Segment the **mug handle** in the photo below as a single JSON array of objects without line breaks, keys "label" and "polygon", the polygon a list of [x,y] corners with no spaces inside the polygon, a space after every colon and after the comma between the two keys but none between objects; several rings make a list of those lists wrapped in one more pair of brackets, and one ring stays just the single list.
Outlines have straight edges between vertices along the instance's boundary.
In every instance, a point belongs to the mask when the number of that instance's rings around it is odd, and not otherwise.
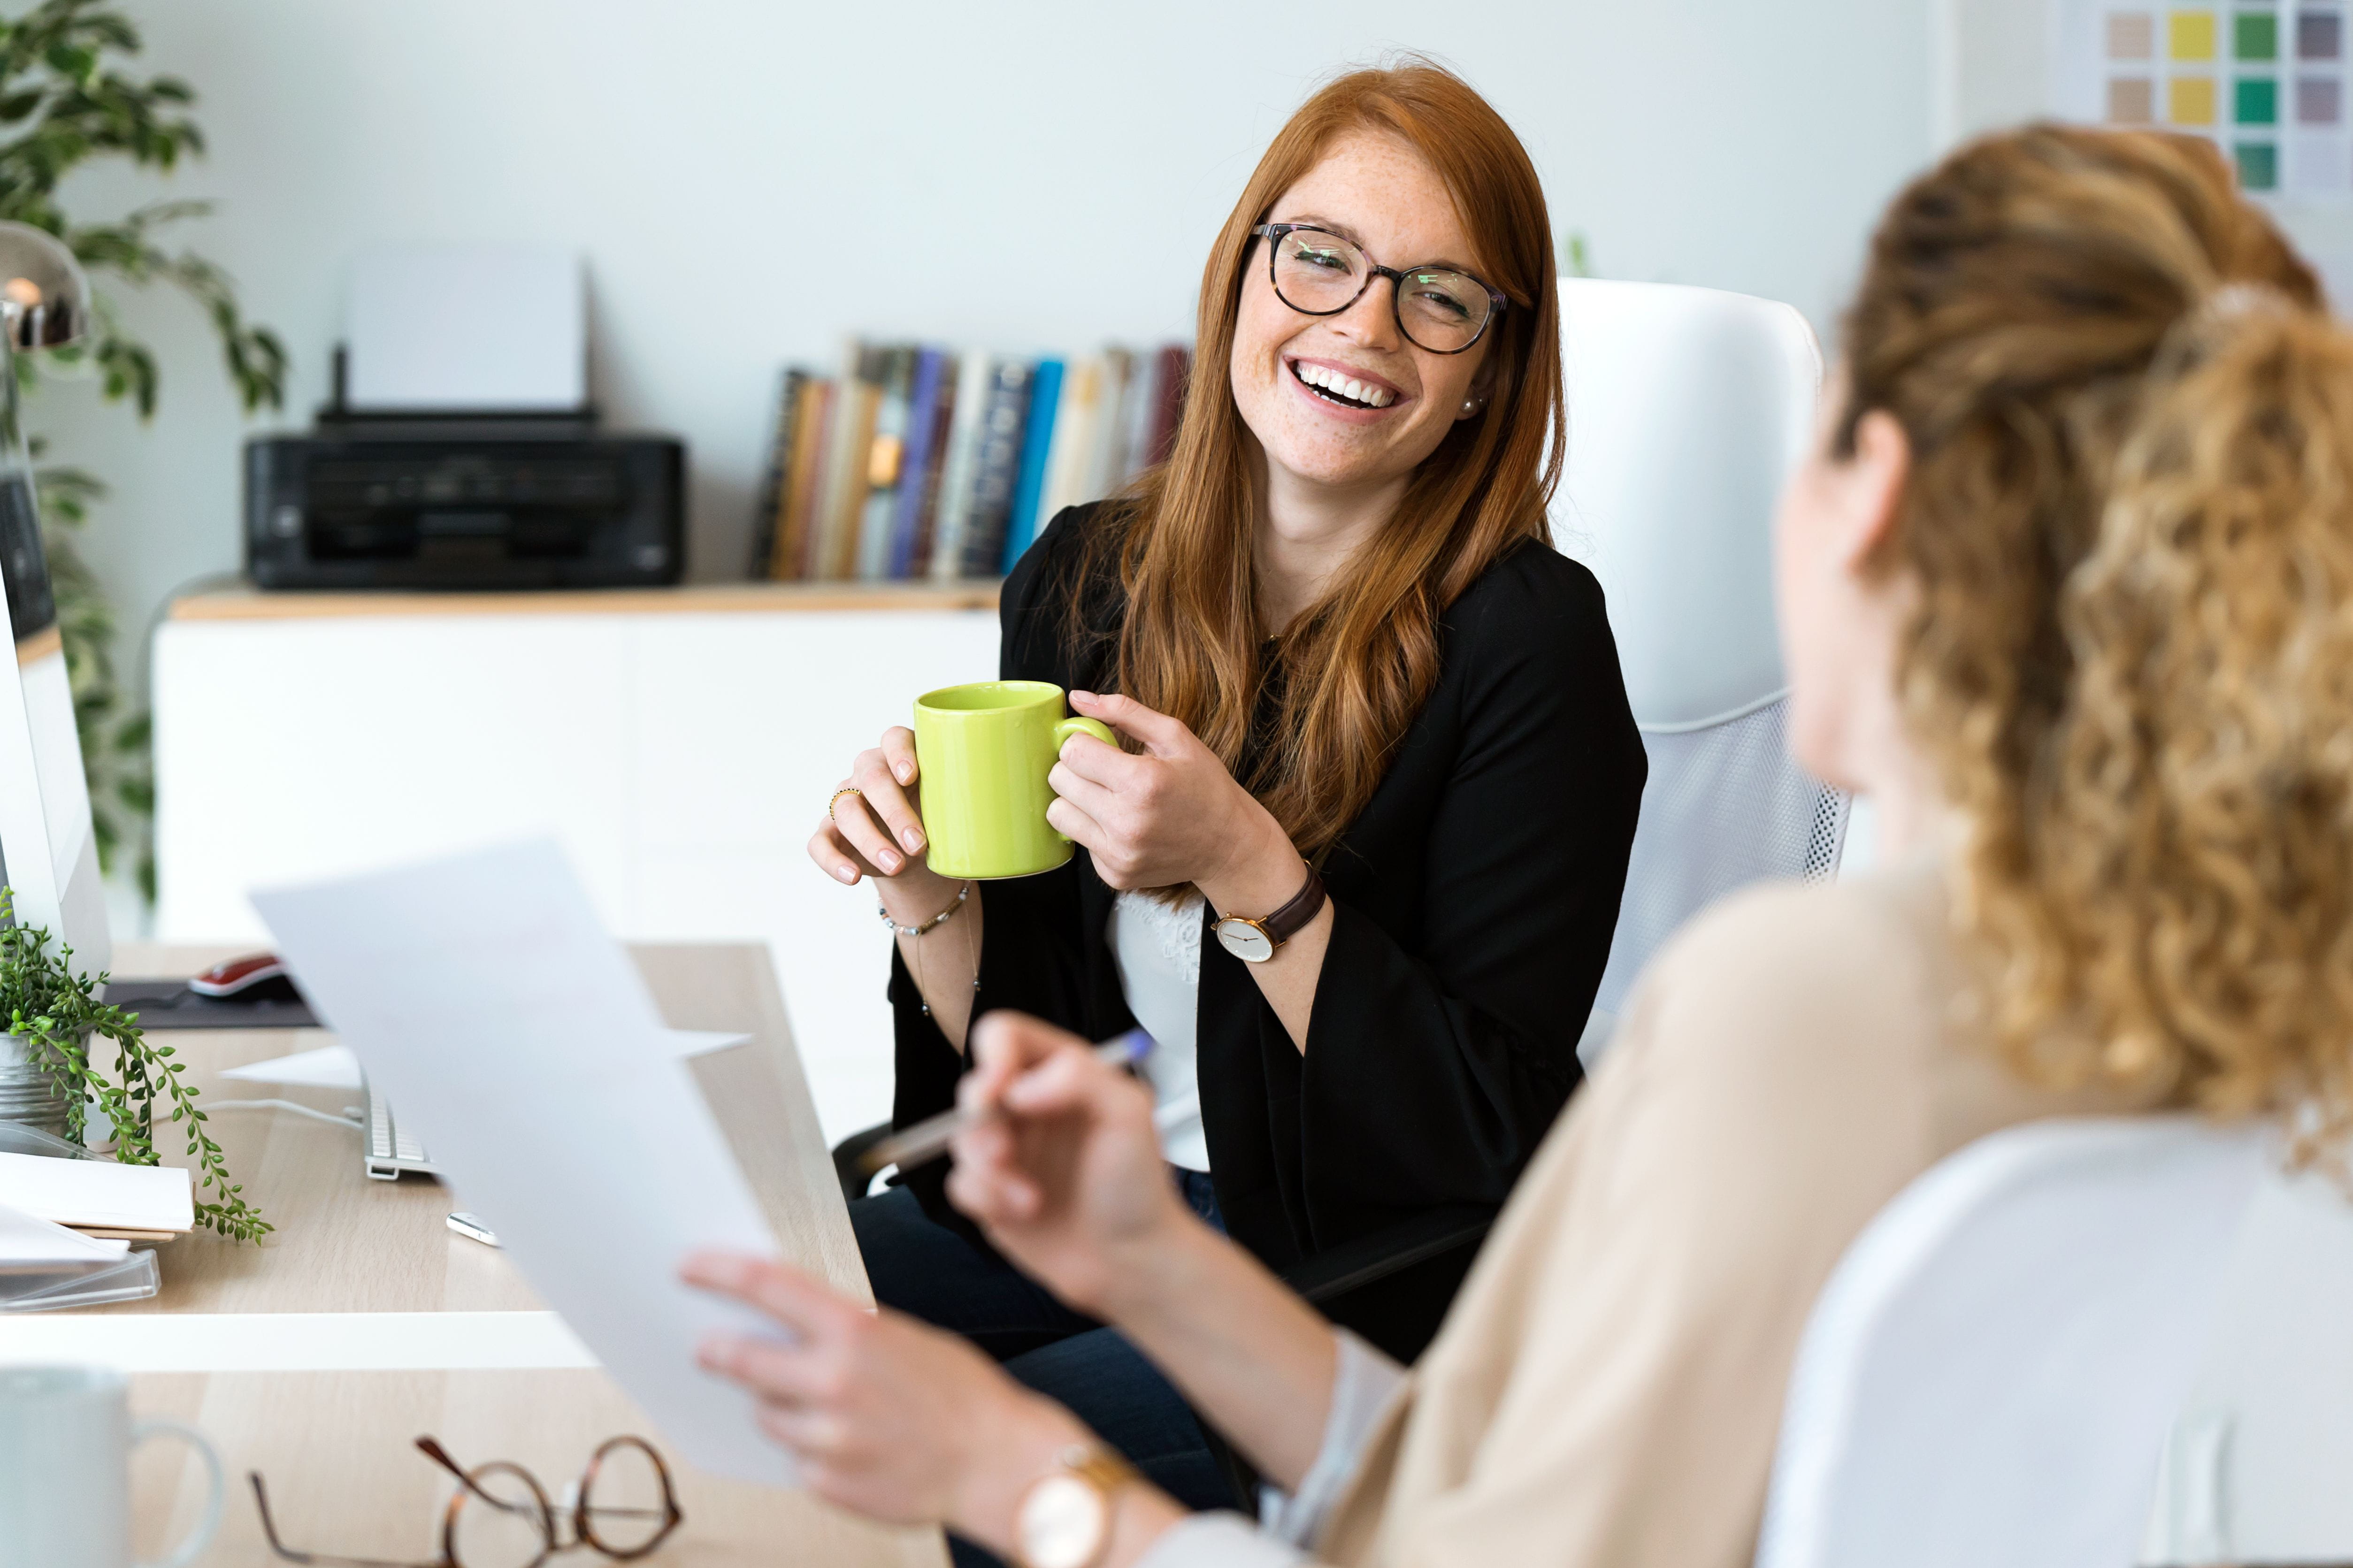
[{"label": "mug handle", "polygon": [[1060,721],[1054,728],[1053,736],[1057,752],[1074,734],[1084,733],[1115,747],[1119,744],[1116,735],[1107,725],[1094,719],[1072,716]]},{"label": "mug handle", "polygon": [[211,1543],[222,1518],[224,1504],[224,1473],[216,1451],[198,1431],[179,1422],[152,1418],[133,1425],[130,1441],[133,1447],[152,1436],[176,1436],[189,1443],[201,1457],[209,1474],[210,1492],[201,1521],[193,1531],[160,1563],[137,1564],[135,1568],[187,1568]]},{"label": "mug handle", "polygon": [[[1052,733],[1057,753],[1067,740],[1077,734],[1087,734],[1105,743],[1117,747],[1119,742],[1114,733],[1104,723],[1091,718],[1073,716],[1063,719],[1055,725]],[[1071,841],[1055,830],[1054,837],[1066,844]]]}]

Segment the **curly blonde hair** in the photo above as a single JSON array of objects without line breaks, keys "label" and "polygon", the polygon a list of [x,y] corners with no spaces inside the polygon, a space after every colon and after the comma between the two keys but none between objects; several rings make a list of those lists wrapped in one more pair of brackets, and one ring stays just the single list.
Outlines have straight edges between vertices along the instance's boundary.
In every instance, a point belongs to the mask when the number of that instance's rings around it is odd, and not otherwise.
[{"label": "curly blonde hair", "polygon": [[2211,146],[2180,137],[2038,126],[1968,145],[1900,195],[1879,228],[1847,331],[1852,391],[1841,441],[1867,410],[1887,410],[1907,432],[1914,461],[1897,519],[1873,565],[1911,574],[1920,593],[1899,653],[1898,687],[1908,726],[1967,822],[1957,918],[1997,959],[1997,1034],[2013,1068],[2053,1087],[2100,1081],[2215,1114],[2301,1111],[2308,1149],[2353,1131],[2353,341],[2327,317],[2314,277],[2263,216],[2242,200]]}]

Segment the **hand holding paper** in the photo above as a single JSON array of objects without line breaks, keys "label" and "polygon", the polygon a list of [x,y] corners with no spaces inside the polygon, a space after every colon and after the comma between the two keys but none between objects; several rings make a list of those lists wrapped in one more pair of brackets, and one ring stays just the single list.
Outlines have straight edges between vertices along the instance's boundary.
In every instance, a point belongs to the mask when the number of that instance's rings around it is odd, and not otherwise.
[{"label": "hand holding paper", "polygon": [[758,1433],[750,1397],[696,1369],[694,1347],[712,1331],[776,1333],[754,1313],[686,1288],[676,1278],[682,1258],[702,1247],[774,1256],[775,1238],[633,965],[600,928],[584,893],[554,845],[541,841],[334,883],[255,894],[254,902],[308,995],[434,1154],[465,1206],[491,1218],[507,1255],[691,1463],[717,1473],[781,1485],[794,1482],[790,1458]]}]

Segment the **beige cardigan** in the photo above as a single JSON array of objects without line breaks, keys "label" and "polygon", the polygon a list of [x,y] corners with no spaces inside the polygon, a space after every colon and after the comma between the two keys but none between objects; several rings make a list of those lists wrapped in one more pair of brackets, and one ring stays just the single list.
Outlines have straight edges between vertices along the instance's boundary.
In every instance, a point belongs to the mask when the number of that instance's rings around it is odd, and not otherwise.
[{"label": "beige cardigan", "polygon": [[1985,1041],[1983,989],[1949,933],[1941,877],[1920,864],[1847,884],[1762,889],[1733,899],[1681,934],[1646,972],[1607,1060],[1538,1152],[1434,1343],[1385,1413],[1314,1555],[1334,1563],[1433,1568],[1547,1564],[1743,1568],[1752,1561],[1788,1370],[1811,1305],[1845,1247],[1888,1199],[1939,1159],[1992,1130],[2050,1114],[2131,1109],[2112,1097],[2032,1091],[1998,1065]]}]

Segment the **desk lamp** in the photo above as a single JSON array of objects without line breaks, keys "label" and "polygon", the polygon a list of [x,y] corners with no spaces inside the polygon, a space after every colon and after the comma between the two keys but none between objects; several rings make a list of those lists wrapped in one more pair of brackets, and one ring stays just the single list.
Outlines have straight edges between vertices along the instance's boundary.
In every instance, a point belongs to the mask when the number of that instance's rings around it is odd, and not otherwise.
[{"label": "desk lamp", "polygon": [[105,904],[69,682],[40,532],[32,468],[20,416],[15,355],[67,346],[82,338],[89,319],[89,283],[76,258],[58,237],[27,224],[0,221],[0,585],[17,679],[0,679],[0,875],[12,889],[16,921],[45,928],[74,950],[73,967],[87,973],[105,970],[111,957]]}]

